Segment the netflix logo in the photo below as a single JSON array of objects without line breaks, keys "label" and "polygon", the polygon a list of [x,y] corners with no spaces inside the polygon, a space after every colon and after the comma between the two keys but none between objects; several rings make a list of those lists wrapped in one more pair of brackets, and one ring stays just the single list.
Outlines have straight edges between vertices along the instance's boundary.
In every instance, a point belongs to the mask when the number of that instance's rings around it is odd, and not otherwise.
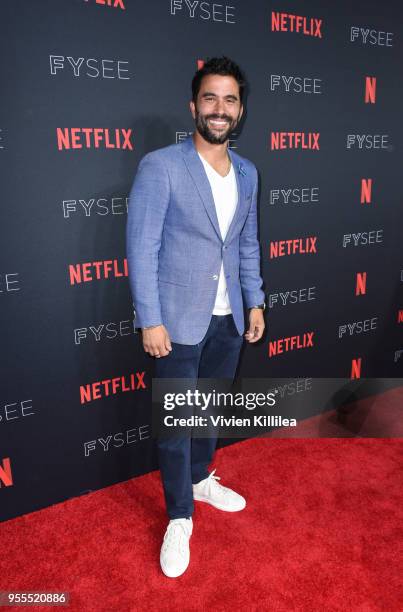
[{"label": "netflix logo", "polygon": [[308,348],[312,348],[314,345],[314,339],[313,341],[314,331],[308,332],[298,335],[283,338],[272,341],[270,341],[269,346],[268,353],[269,357],[273,357],[287,352]]},{"label": "netflix logo", "polygon": [[133,150],[133,145],[130,139],[132,131],[131,129],[116,128],[112,131],[107,128],[56,128],[57,146],[58,150],[80,149],[84,148],[91,149],[112,149]]},{"label": "netflix logo", "polygon": [[372,200],[372,178],[364,179],[365,178],[361,179],[361,184],[360,203],[363,204],[370,204]]},{"label": "netflix logo", "polygon": [[350,378],[353,379],[357,379],[361,378],[362,360],[361,356],[360,358],[356,358],[352,359],[351,364],[351,371]]},{"label": "netflix logo", "polygon": [[125,10],[124,0],[83,0],[88,3],[107,6],[113,8],[118,8],[122,10]]},{"label": "netflix logo", "polygon": [[365,86],[364,99],[365,103],[371,103],[375,104],[376,100],[376,84],[377,82],[376,77],[372,77],[369,76],[365,77]]},{"label": "netflix logo", "polygon": [[0,488],[4,486],[4,487],[8,487],[13,485],[13,481],[11,465],[11,461],[9,457],[2,459],[0,466]]},{"label": "netflix logo", "polygon": [[322,19],[313,18],[292,14],[272,11],[271,16],[271,31],[276,32],[289,32],[301,34],[308,36],[322,38]]},{"label": "netflix logo", "polygon": [[128,277],[128,265],[127,260],[125,257],[123,261],[120,265],[118,259],[74,264],[69,264],[69,277],[70,285],[79,284],[85,282],[91,282],[95,280],[100,280],[112,278]]},{"label": "netflix logo", "polygon": [[306,132],[272,132],[270,140],[270,150],[292,149],[313,150],[320,150],[320,146],[319,141],[320,133],[312,132],[304,133]]},{"label": "netflix logo", "polygon": [[367,272],[363,272],[359,273],[356,273],[356,281],[355,294],[356,296],[365,295],[367,291]]},{"label": "netflix logo", "polygon": [[147,389],[144,380],[145,371],[141,372],[131,373],[130,375],[117,377],[94,382],[80,386],[80,403],[82,404],[120,393],[136,391],[140,389]]},{"label": "netflix logo", "polygon": [[269,258],[275,258],[289,255],[313,253],[317,253],[316,245],[317,237],[310,236],[310,237],[295,239],[276,241],[271,241],[269,249]]}]

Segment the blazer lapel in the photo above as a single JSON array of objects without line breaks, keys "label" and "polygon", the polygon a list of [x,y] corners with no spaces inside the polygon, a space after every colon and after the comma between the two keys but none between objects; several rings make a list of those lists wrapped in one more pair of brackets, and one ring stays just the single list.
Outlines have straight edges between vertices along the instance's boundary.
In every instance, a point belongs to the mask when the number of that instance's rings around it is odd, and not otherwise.
[{"label": "blazer lapel", "polygon": [[231,234],[236,224],[241,208],[246,200],[245,191],[246,185],[245,187],[246,175],[238,156],[231,149],[227,149],[229,154],[233,165],[237,183],[238,197],[236,208],[233,218],[227,232],[226,239],[227,242],[231,238]]},{"label": "blazer lapel", "polygon": [[[224,243],[220,230],[212,190],[203,165],[195,148],[192,136],[189,136],[182,144],[184,155],[184,160],[193,179],[209,218],[220,240]],[[240,164],[237,159],[237,155],[228,149],[229,154],[234,167],[237,184],[238,196],[236,209],[225,240],[227,242],[235,225],[243,201],[245,197],[244,185],[245,177],[239,170]]]}]

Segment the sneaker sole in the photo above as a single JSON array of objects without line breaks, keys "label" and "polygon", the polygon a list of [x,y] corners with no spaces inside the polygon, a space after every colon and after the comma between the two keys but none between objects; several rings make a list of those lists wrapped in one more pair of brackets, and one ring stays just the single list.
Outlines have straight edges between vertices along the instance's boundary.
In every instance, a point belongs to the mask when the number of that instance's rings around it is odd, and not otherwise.
[{"label": "sneaker sole", "polygon": [[181,576],[187,569],[189,565],[190,561],[190,558],[185,568],[181,572],[176,574],[172,574],[168,573],[163,564],[160,558],[160,563],[161,569],[165,576],[172,578],[175,578]]},{"label": "sneaker sole", "polygon": [[193,499],[197,501],[201,501],[209,504],[218,509],[229,512],[235,512],[243,510],[246,506],[246,501],[245,503],[242,507],[238,508],[229,508],[218,503],[214,503],[208,498],[206,498],[197,494],[193,494]]}]

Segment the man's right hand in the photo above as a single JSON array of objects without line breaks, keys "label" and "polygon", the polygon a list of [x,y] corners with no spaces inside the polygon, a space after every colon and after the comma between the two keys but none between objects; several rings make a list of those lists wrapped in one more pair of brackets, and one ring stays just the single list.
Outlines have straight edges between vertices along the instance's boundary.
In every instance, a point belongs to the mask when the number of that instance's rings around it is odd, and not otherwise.
[{"label": "man's right hand", "polygon": [[142,329],[143,345],[144,351],[157,358],[163,357],[168,355],[172,349],[171,343],[168,332],[163,324],[149,329]]}]

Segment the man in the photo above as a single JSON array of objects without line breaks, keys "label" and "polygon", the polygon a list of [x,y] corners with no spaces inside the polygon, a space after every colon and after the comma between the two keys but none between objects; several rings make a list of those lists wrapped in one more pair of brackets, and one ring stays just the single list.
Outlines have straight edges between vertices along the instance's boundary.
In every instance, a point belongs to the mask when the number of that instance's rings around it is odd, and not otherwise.
[{"label": "man", "polygon": [[[163,378],[234,378],[245,329],[243,299],[248,310],[249,329],[244,337],[252,344],[261,338],[265,327],[263,313],[265,307],[260,272],[260,254],[257,236],[257,171],[254,165],[228,148],[228,139],[242,117],[245,80],[238,66],[227,57],[209,59],[193,77],[190,107],[196,130],[185,141],[150,152],[141,159],[130,195],[127,231],[127,253],[130,283],[136,314],[136,325],[141,328],[144,351],[155,358],[155,376]],[[160,565],[166,576],[175,577],[184,573],[190,561],[189,542],[193,527],[193,500],[204,501],[219,509],[230,512],[242,510],[246,504],[244,497],[216,482],[220,478],[207,470],[216,448],[217,438],[188,438],[157,439],[159,462],[169,522],[161,548]]]}]

